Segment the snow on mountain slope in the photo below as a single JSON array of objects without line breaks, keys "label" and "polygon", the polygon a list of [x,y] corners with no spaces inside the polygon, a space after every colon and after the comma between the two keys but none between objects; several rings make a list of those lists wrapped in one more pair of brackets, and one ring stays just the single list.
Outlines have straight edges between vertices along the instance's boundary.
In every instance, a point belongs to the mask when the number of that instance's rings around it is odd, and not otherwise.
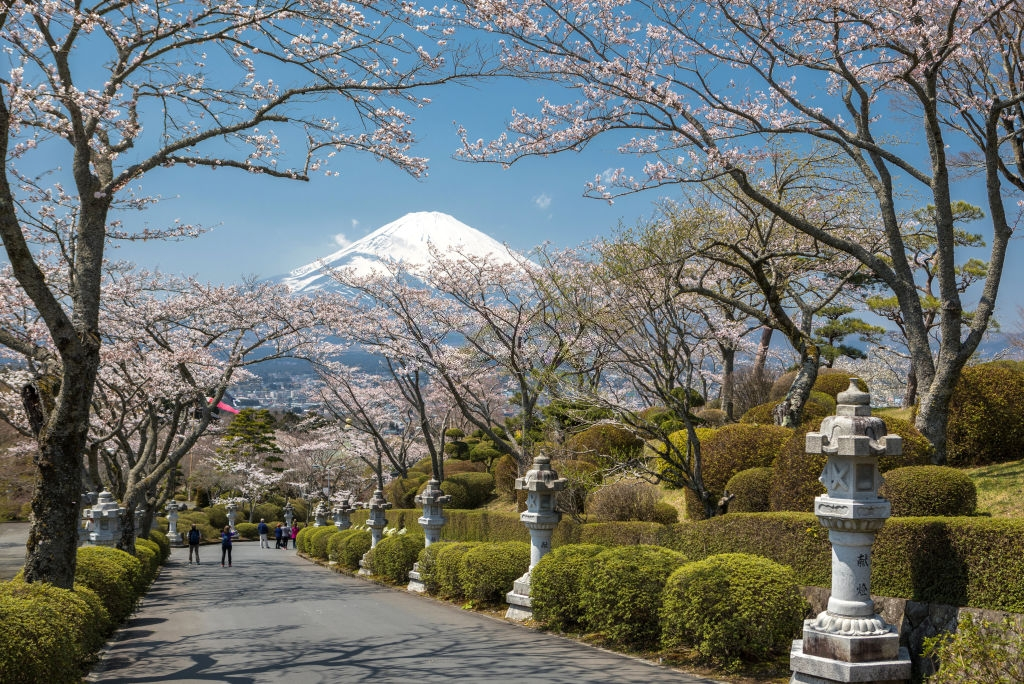
[{"label": "snow on mountain slope", "polygon": [[291,271],[287,276],[276,279],[288,285],[293,292],[308,292],[333,286],[334,282],[329,273],[332,269],[350,268],[360,275],[367,275],[378,269],[385,258],[403,262],[412,273],[423,272],[430,259],[429,245],[433,245],[443,253],[458,251],[469,256],[487,256],[500,262],[517,263],[500,242],[444,213],[438,212],[413,212],[385,225],[341,250]]}]

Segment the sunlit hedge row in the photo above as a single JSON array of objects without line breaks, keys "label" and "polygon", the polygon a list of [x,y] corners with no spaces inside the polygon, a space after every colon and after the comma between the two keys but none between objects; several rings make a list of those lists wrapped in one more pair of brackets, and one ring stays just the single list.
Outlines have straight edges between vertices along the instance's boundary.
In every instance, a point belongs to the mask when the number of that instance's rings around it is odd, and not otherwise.
[{"label": "sunlit hedge row", "polygon": [[60,589],[44,583],[26,583],[21,573],[14,579],[0,585],[0,682],[47,682],[51,684],[81,681],[82,674],[113,629],[130,614],[170,553],[170,546],[163,534],[155,533],[150,539],[139,539],[135,556],[113,548],[86,546],[78,550],[74,590]]}]

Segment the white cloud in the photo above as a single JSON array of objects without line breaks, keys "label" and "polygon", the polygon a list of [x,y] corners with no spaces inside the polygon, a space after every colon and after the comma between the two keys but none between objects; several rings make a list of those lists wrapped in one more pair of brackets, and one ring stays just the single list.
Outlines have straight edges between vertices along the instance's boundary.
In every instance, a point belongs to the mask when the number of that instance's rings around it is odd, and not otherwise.
[{"label": "white cloud", "polygon": [[548,209],[552,202],[552,198],[545,193],[543,193],[534,198],[534,203],[539,209],[544,210]]},{"label": "white cloud", "polygon": [[344,233],[338,233],[333,236],[334,243],[339,247],[343,248],[347,247],[352,244],[352,241],[348,239]]},{"label": "white cloud", "polygon": [[360,223],[358,219],[351,219],[351,226],[354,232],[359,227]]}]

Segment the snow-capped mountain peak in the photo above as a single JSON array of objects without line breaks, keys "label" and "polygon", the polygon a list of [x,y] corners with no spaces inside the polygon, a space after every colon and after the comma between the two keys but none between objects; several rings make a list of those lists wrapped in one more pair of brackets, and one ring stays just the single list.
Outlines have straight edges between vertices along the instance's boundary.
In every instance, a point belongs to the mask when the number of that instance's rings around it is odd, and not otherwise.
[{"label": "snow-capped mountain peak", "polygon": [[512,264],[516,263],[502,243],[446,214],[439,212],[413,212],[383,226],[339,251],[293,270],[286,276],[279,279],[294,292],[304,292],[333,287],[334,281],[329,274],[332,269],[351,268],[357,275],[368,275],[380,268],[384,260],[401,261],[411,273],[423,272],[430,261],[430,244],[443,253],[457,252],[470,256],[486,256]]}]

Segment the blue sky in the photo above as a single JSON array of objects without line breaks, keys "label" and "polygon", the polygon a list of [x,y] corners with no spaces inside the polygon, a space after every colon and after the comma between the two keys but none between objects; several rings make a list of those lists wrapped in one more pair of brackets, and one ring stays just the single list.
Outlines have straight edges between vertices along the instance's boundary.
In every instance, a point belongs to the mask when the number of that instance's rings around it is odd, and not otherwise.
[{"label": "blue sky", "polygon": [[178,243],[127,244],[118,249],[118,255],[141,265],[226,283],[247,275],[279,275],[338,249],[340,239],[355,240],[411,211],[442,211],[516,249],[527,250],[546,241],[566,248],[608,233],[621,221],[631,224],[650,213],[658,196],[652,193],[617,199],[614,204],[583,197],[584,183],[607,168],[625,164],[608,138],[582,152],[527,159],[507,169],[497,165],[455,161],[452,156],[459,144],[455,122],[465,123],[476,138],[499,133],[517,97],[520,107],[528,106],[541,90],[504,81],[468,87],[456,86],[432,92],[432,104],[420,111],[414,128],[420,140],[415,152],[430,159],[429,176],[419,180],[367,154],[344,152],[331,161],[331,169],[342,172],[339,178],[316,177],[307,183],[249,175],[231,169],[163,168],[146,176],[144,190],[167,198],[146,212],[124,214],[125,221],[146,223],[155,228],[170,221],[197,222],[213,230],[196,239]]}]

